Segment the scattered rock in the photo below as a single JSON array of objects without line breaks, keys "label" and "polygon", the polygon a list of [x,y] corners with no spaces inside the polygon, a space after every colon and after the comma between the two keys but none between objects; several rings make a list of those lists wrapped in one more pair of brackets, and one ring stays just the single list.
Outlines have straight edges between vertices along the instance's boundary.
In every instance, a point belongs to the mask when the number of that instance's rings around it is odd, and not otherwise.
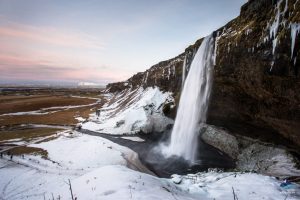
[{"label": "scattered rock", "polygon": [[180,184],[182,181],[182,176],[175,174],[171,176],[171,180],[176,184]]},{"label": "scattered rock", "polygon": [[235,136],[230,133],[229,132],[214,126],[207,125],[202,128],[201,133],[201,137],[205,143],[213,146],[231,157],[236,160],[236,169],[243,171],[251,171],[265,174],[274,176],[281,177],[297,176],[300,172],[297,168],[297,159],[287,150],[271,144],[267,144],[247,137],[239,136]]},{"label": "scattered rock", "polygon": [[125,120],[121,120],[117,122],[116,121],[116,126],[115,127],[117,128],[124,124],[125,124]]}]

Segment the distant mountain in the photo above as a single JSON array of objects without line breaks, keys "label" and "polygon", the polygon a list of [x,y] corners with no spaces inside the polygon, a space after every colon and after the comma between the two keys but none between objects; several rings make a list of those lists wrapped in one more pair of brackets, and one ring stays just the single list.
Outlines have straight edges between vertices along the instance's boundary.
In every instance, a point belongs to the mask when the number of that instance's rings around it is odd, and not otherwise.
[{"label": "distant mountain", "polygon": [[103,88],[106,87],[100,84],[89,82],[79,82],[77,86],[79,87],[90,88]]}]

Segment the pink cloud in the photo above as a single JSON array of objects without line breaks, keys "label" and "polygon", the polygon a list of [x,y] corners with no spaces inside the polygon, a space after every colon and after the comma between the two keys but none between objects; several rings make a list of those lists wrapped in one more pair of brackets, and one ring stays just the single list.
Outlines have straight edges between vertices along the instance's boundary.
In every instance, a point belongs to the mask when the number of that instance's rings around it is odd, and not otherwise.
[{"label": "pink cloud", "polygon": [[74,81],[85,81],[102,82],[103,80],[106,82],[113,82],[117,81],[124,80],[130,77],[131,73],[124,71],[118,70],[118,74],[114,70],[104,69],[101,67],[86,67],[82,68],[70,67],[60,67],[41,64],[33,59],[28,58],[24,58],[10,55],[0,55],[0,72],[1,70],[0,78],[12,79],[33,80],[61,80]]},{"label": "pink cloud", "polygon": [[19,80],[41,80],[78,81],[107,82],[112,82],[128,79],[132,73],[125,70],[118,69],[118,74],[116,70],[109,67],[104,67],[99,56],[103,49],[103,43],[98,39],[86,34],[77,31],[69,32],[49,27],[37,27],[10,22],[2,23],[3,19],[0,18],[0,39],[1,44],[0,49],[0,78],[4,79]]},{"label": "pink cloud", "polygon": [[0,54],[0,66],[3,70],[4,66],[10,66],[8,65],[15,66],[21,66],[36,65],[36,62],[33,60],[27,58],[23,58],[11,55]]},{"label": "pink cloud", "polygon": [[0,27],[0,37],[9,37],[13,39],[25,40],[33,42],[42,43],[50,45],[73,48],[83,48],[100,49],[104,49],[104,44],[97,38],[81,32],[75,31],[58,30],[58,29],[51,27],[38,27],[9,22],[4,26]]}]

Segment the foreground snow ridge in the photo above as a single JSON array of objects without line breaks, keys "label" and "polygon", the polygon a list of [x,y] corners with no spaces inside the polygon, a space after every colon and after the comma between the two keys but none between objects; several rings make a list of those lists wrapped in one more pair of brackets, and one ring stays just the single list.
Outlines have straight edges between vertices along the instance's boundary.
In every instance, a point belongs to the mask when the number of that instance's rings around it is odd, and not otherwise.
[{"label": "foreground snow ridge", "polygon": [[129,89],[125,90],[121,93],[107,95],[108,97],[108,103],[101,109],[99,117],[94,114],[90,117],[90,121],[83,124],[82,128],[93,131],[102,133],[119,135],[128,134],[134,134],[140,132],[148,133],[154,131],[160,132],[164,130],[168,124],[172,124],[174,121],[163,115],[163,107],[164,105],[174,101],[171,92],[161,92],[158,87],[149,87],[145,89],[141,88]]},{"label": "foreground snow ridge", "polygon": [[[142,200],[172,200],[176,199],[193,200],[210,200],[214,199],[219,200],[233,200],[233,188],[239,199],[244,200],[250,199],[253,200],[270,199],[277,200],[284,200],[287,196],[289,200],[297,200],[296,192],[297,188],[295,190],[285,191],[279,187],[280,183],[275,178],[251,173],[235,173],[213,172],[193,174],[184,176],[174,175],[172,179],[163,179],[139,172],[134,171],[123,166],[110,165],[100,168],[75,179],[72,181],[75,196],[79,199],[86,199],[125,200],[131,199]],[[60,194],[61,199],[69,199],[69,194],[67,186],[57,189],[54,194]]]}]

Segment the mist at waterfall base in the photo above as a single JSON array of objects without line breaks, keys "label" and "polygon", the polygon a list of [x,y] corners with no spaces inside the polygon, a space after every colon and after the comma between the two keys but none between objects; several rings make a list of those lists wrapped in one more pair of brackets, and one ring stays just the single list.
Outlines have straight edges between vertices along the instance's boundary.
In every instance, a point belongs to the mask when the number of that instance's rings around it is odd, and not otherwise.
[{"label": "mist at waterfall base", "polygon": [[202,124],[206,122],[207,112],[212,84],[212,74],[214,62],[214,39],[212,35],[205,37],[197,52],[191,64],[189,72],[185,81],[181,95],[177,114],[169,142],[168,144],[162,144],[160,147],[163,155],[168,158],[169,157],[176,156],[181,157],[193,164],[195,164],[197,155],[198,139],[199,134]]}]

